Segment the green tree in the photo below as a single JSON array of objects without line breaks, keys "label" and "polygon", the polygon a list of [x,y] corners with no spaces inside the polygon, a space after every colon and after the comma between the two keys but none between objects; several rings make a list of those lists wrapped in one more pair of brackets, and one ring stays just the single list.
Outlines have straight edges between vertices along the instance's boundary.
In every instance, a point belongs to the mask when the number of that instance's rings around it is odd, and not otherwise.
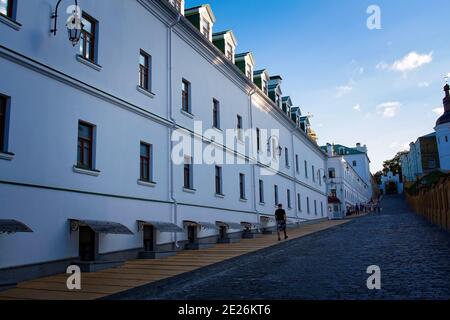
[{"label": "green tree", "polygon": [[395,157],[393,159],[385,161],[383,164],[383,173],[386,174],[390,171],[395,175],[399,174],[400,177],[402,177],[402,172],[400,160],[402,156],[408,153],[407,151],[404,151],[397,153]]}]

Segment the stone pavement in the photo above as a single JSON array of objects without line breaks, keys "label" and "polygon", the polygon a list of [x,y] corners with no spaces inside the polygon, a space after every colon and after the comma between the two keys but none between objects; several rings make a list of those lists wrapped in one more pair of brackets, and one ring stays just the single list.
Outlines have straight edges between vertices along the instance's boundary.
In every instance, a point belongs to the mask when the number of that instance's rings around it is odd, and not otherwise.
[{"label": "stone pavement", "polygon": [[[450,299],[450,234],[410,211],[402,197],[387,197],[383,202],[383,212],[355,219],[346,224],[256,252],[228,263],[223,263],[181,276],[175,281],[162,282],[138,288],[113,297],[117,299],[293,299]],[[366,282],[369,275],[365,272],[370,265],[378,265],[381,269],[381,291],[372,291],[367,289]]]},{"label": "stone pavement", "polygon": [[64,274],[19,283],[17,287],[8,291],[0,292],[0,300],[36,299],[41,300],[89,300],[103,298],[133,289],[152,284],[158,285],[163,280],[171,279],[176,284],[178,275],[195,274],[194,270],[201,270],[205,267],[215,265],[224,261],[232,262],[244,255],[274,246],[278,247],[302,237],[347,223],[349,221],[322,221],[317,223],[303,225],[298,228],[290,230],[290,239],[280,245],[276,235],[265,235],[260,238],[244,240],[240,243],[234,244],[219,244],[212,248],[198,251],[184,251],[173,257],[155,260],[135,260],[126,262],[123,266],[99,272],[82,274],[82,289],[78,291],[69,291],[66,286],[66,282],[68,275]]}]

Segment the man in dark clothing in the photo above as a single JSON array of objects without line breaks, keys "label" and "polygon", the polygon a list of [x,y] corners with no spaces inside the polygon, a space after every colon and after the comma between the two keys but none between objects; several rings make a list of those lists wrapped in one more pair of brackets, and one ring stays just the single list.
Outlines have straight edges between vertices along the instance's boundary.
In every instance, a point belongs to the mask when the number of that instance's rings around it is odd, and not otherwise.
[{"label": "man in dark clothing", "polygon": [[285,240],[288,239],[287,230],[287,222],[286,213],[284,209],[283,208],[282,204],[280,204],[279,203],[278,208],[275,212],[276,221],[277,223],[277,227],[278,241],[281,241],[281,237],[280,234],[283,230],[285,236]]}]

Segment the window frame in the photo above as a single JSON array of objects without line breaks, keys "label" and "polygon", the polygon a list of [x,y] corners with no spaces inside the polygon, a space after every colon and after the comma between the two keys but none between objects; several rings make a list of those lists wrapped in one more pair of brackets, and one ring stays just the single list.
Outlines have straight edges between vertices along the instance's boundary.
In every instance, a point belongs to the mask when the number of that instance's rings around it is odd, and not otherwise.
[{"label": "window frame", "polygon": [[264,181],[261,179],[259,179],[259,185],[258,183],[259,189],[259,201],[262,205],[263,204],[265,203],[264,190]]},{"label": "window frame", "polygon": [[292,209],[291,196],[291,190],[289,189],[287,189],[287,199],[288,209]]},{"label": "window frame", "polygon": [[257,148],[257,152],[260,152],[261,150],[261,133],[259,128],[256,128],[256,140]]},{"label": "window frame", "polygon": [[193,181],[193,161],[192,157],[184,155],[184,160],[183,172],[184,184],[184,188],[190,190],[194,190]]},{"label": "window frame", "polygon": [[17,0],[6,0],[6,5],[5,10],[6,8],[6,14],[0,13],[0,15],[1,15],[8,18],[12,20],[14,20],[14,11],[15,1]]},{"label": "window frame", "polygon": [[219,131],[221,126],[220,123],[220,104],[219,100],[215,99],[213,99],[213,128],[219,129]]},{"label": "window frame", "polygon": [[[149,92],[152,92],[152,75],[151,77],[152,69],[152,56],[142,49],[140,50],[139,63],[139,87]],[[146,65],[142,65],[140,60],[142,56],[145,59]],[[144,80],[142,73],[144,70],[144,76]]]},{"label": "window frame", "polygon": [[[80,40],[81,52],[80,54],[84,59],[93,63],[97,63],[97,41],[98,37],[97,33],[98,29],[98,21],[87,13],[83,11],[82,14],[82,20],[88,21],[91,25],[91,30],[89,33],[84,30],[84,28],[81,29],[81,35]],[[89,51],[87,53],[86,45],[88,43],[90,44]],[[88,41],[86,37],[90,38]],[[87,56],[89,53],[89,57]]]},{"label": "window frame", "polygon": [[289,150],[286,146],[285,148],[285,164],[286,168],[290,168]]},{"label": "window frame", "polygon": [[236,126],[237,132],[237,136],[238,140],[242,142],[243,140],[243,120],[242,116],[238,114],[237,117],[237,122]]},{"label": "window frame", "polygon": [[2,115],[0,118],[0,153],[6,153],[8,148],[7,144],[8,136],[7,132],[8,130],[8,112],[9,106],[8,108],[10,98],[6,96],[0,94],[0,114]]},{"label": "window frame", "polygon": [[191,83],[187,80],[183,78],[182,81],[182,105],[181,110],[190,114],[192,113],[191,102]]},{"label": "window frame", "polygon": [[[77,163],[76,167],[82,169],[91,171],[95,170],[94,158],[95,136],[95,130],[96,126],[88,122],[79,119],[78,124],[77,155]],[[83,137],[80,137],[80,125],[85,127],[89,129],[90,140]],[[84,164],[84,151],[85,143],[87,144],[89,152],[88,157],[88,165]],[[80,147],[80,141],[83,142]]]},{"label": "window frame", "polygon": [[215,166],[215,194],[218,195],[223,195],[223,168],[220,166]]},{"label": "window frame", "polygon": [[278,206],[279,202],[279,192],[278,185],[274,185],[274,194],[275,206]]},{"label": "window frame", "polygon": [[[140,181],[147,182],[153,182],[153,172],[152,168],[153,156],[153,145],[149,143],[142,141],[140,143]],[[148,176],[146,179],[143,175],[144,171],[143,170],[143,165],[146,160],[147,164],[146,167]],[[142,155],[142,146],[146,147],[148,152],[146,156]]]},{"label": "window frame", "polygon": [[240,199],[243,200],[247,200],[246,195],[246,189],[245,182],[246,184],[245,178],[245,174],[243,173],[239,173],[239,183]]}]

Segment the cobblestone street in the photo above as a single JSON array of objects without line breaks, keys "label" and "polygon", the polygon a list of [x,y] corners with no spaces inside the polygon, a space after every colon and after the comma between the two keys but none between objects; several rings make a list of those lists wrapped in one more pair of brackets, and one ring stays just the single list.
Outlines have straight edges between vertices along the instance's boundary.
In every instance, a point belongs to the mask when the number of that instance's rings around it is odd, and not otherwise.
[{"label": "cobblestone street", "polygon": [[[422,218],[409,211],[402,197],[391,197],[383,202],[384,209],[382,213],[365,216],[346,224],[233,260],[196,271],[170,281],[157,283],[130,291],[117,297],[125,299],[450,299],[450,234],[432,225]],[[366,288],[367,266],[378,265],[381,269],[382,290],[378,291],[371,291]]]}]

